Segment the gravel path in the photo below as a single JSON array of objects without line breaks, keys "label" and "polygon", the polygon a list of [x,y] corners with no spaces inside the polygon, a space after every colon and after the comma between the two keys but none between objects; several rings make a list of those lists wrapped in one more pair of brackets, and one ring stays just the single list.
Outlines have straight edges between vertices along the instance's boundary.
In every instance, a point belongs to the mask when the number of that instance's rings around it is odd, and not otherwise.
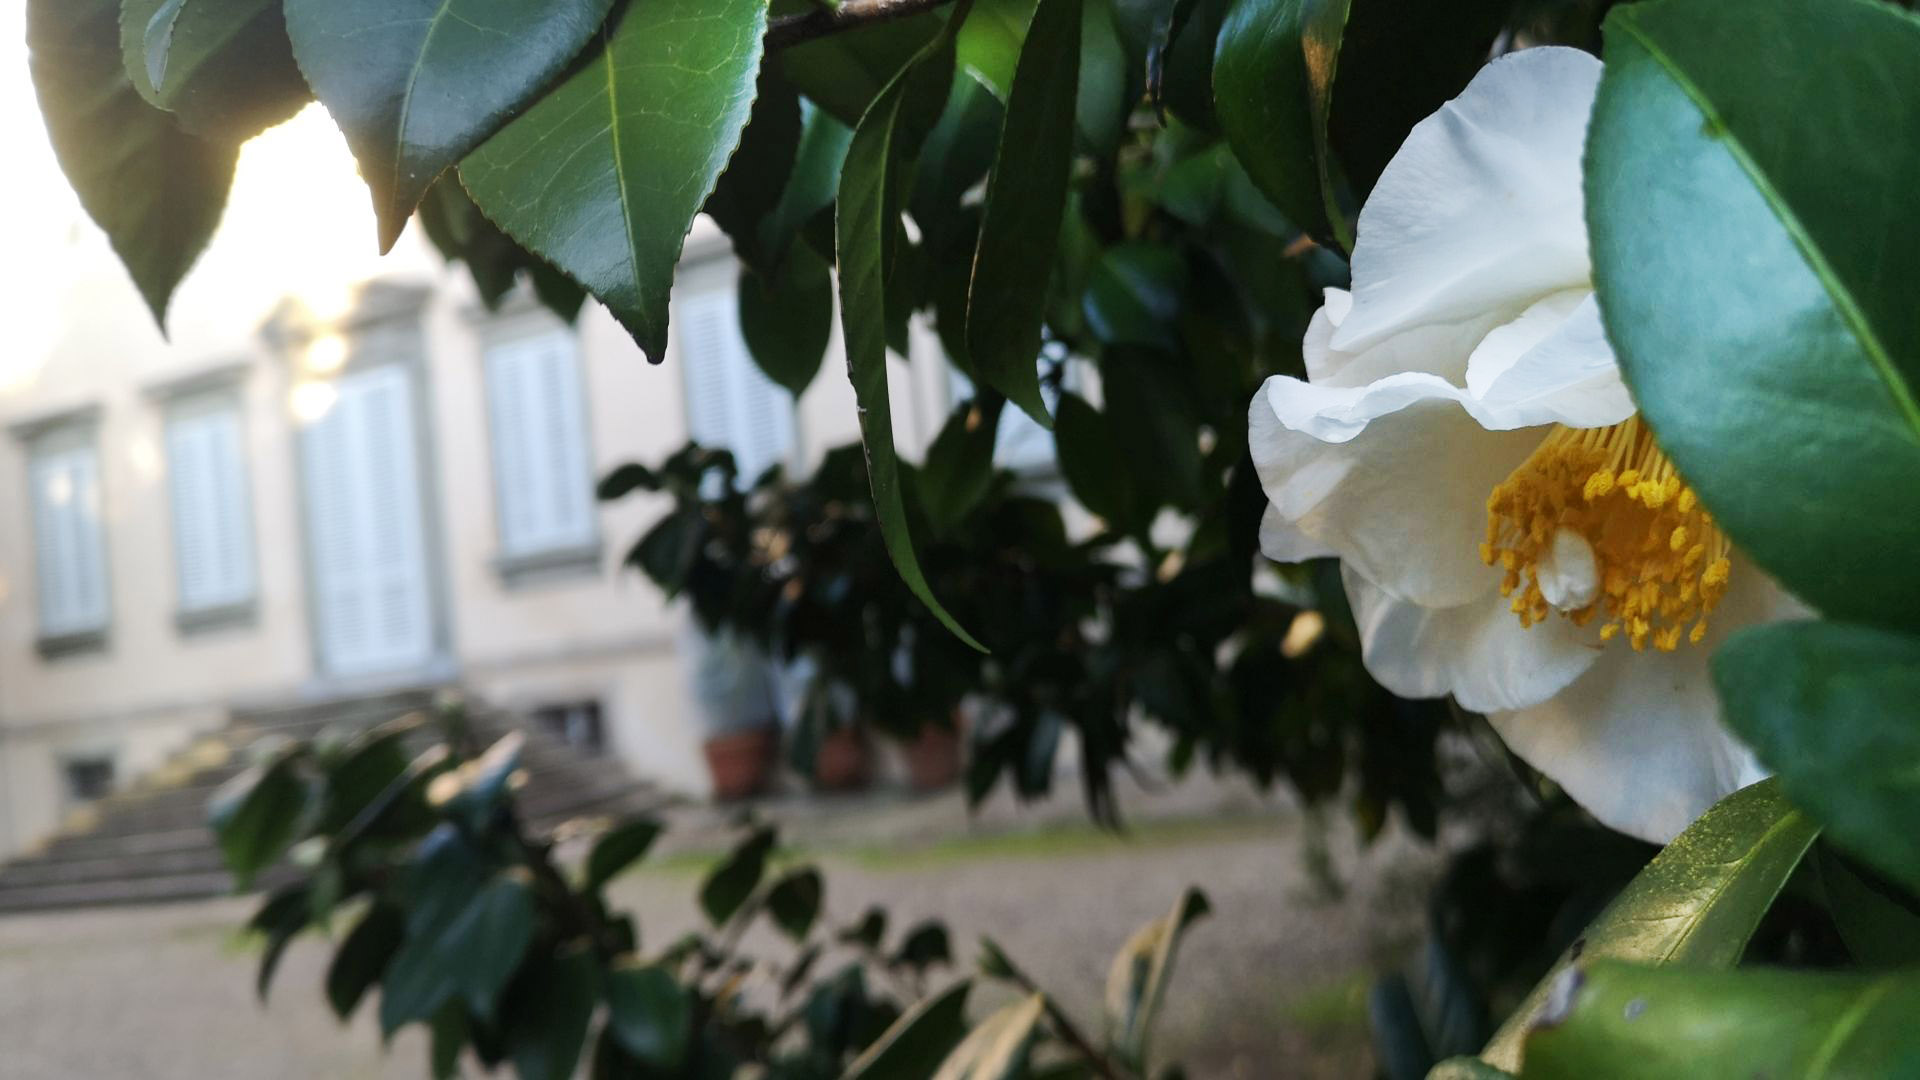
[{"label": "gravel path", "polygon": [[[1190,881],[1204,885],[1215,909],[1187,938],[1160,1031],[1158,1058],[1183,1060],[1192,1079],[1367,1076],[1363,1021],[1366,972],[1410,941],[1433,854],[1394,836],[1364,852],[1338,831],[1328,843],[1346,895],[1333,901],[1304,866],[1305,826],[1298,815],[1222,788],[1193,791],[1132,801],[1138,831],[1122,840],[1093,834],[1073,820],[1071,807],[1024,812],[1025,832],[1005,832],[1012,815],[990,812],[971,823],[950,802],[847,803],[802,817],[789,833],[824,866],[829,920],[850,923],[872,902],[890,908],[895,932],[924,917],[945,917],[961,964],[971,964],[981,932],[990,934],[1094,1032],[1109,958],[1138,925],[1164,912]],[[223,900],[196,904],[41,914],[0,919],[0,1078],[10,1080],[341,1080],[376,1077],[417,1080],[424,1075],[424,1038],[408,1030],[384,1054],[368,1008],[345,1030],[334,1022],[320,991],[328,953],[324,942],[303,939],[288,952],[266,1008],[253,998],[254,951],[233,933],[251,911],[250,900]],[[645,940],[658,946],[695,924],[696,859],[685,853],[615,883],[615,903],[641,912]],[[784,947],[766,934],[749,938],[749,948],[781,957]],[[705,840],[698,811],[680,832]]]}]

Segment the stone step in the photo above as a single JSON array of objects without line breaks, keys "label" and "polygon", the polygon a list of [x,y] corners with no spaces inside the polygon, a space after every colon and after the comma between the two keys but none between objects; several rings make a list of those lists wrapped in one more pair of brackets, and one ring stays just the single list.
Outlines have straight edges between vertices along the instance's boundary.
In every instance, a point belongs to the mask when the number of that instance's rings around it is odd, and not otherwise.
[{"label": "stone step", "polygon": [[206,899],[232,893],[232,879],[224,871],[217,873],[204,873],[140,879],[97,881],[75,884],[38,885],[15,888],[6,884],[4,875],[0,875],[0,912],[19,912],[44,909]]},{"label": "stone step", "polygon": [[226,865],[208,833],[198,847],[133,856],[29,862],[11,865],[0,879],[0,887],[9,888],[88,883],[111,880],[130,880],[225,873]]}]

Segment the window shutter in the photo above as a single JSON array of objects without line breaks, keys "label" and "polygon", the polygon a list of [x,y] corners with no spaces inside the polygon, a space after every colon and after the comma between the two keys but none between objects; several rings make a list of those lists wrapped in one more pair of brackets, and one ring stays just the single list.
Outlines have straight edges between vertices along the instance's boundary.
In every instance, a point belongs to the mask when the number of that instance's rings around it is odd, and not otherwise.
[{"label": "window shutter", "polygon": [[36,550],[36,564],[41,635],[53,637],[106,630],[110,614],[101,519],[97,453],[90,445],[33,454],[30,470]]},{"label": "window shutter", "polygon": [[789,393],[766,376],[753,361],[740,332],[735,291],[730,287],[686,293],[676,312],[686,384],[689,436],[702,445],[727,448],[733,452],[742,484],[749,484],[768,468],[789,458],[795,446],[794,407]]},{"label": "window shutter", "polygon": [[334,407],[305,430],[303,458],[318,633],[323,664],[333,674],[354,674],[403,669],[423,664],[432,657],[431,600],[426,568],[422,502],[409,375],[400,365],[389,365],[340,378]]},{"label": "window shutter", "polygon": [[512,556],[581,548],[592,544],[598,534],[578,351],[572,332],[563,330],[492,346],[485,355],[502,553]]},{"label": "window shutter", "polygon": [[177,406],[167,428],[168,453],[180,610],[194,612],[241,604],[254,598],[255,582],[248,493],[242,453],[239,411],[232,403],[203,404],[188,402]]}]

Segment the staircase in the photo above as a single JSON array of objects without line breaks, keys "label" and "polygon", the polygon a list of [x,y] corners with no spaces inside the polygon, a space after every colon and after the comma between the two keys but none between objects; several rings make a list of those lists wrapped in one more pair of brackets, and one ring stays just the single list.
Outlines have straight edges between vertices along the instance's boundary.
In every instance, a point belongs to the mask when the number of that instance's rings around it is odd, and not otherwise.
[{"label": "staircase", "polygon": [[[0,913],[51,908],[196,899],[228,894],[233,886],[205,820],[208,800],[220,785],[248,766],[254,744],[271,736],[304,740],[326,730],[363,729],[431,706],[431,690],[416,690],[345,701],[235,712],[226,728],[204,736],[128,787],[75,812],[60,831],[35,852],[0,866]],[[664,801],[660,794],[632,778],[617,761],[578,750],[549,732],[503,712],[469,702],[469,725],[483,745],[515,728],[527,737],[521,760],[529,778],[518,799],[523,819],[539,830],[580,815],[621,815],[656,808]]]}]

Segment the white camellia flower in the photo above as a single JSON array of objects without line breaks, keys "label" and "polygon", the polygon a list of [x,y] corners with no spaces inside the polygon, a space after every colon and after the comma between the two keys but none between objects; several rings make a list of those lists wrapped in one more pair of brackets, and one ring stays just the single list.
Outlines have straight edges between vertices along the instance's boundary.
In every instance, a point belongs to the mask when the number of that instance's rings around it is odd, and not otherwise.
[{"label": "white camellia flower", "polygon": [[1719,798],[1765,775],[1751,754],[1720,725],[1706,659],[1728,630],[1804,611],[1732,548],[1640,421],[1603,332],[1591,285],[1581,179],[1582,144],[1602,65],[1580,50],[1538,47],[1490,62],[1459,97],[1417,126],[1383,173],[1359,216],[1350,292],[1330,289],[1303,342],[1308,380],[1272,377],[1250,407],[1251,450],[1270,504],[1261,539],[1268,556],[1284,561],[1338,555],[1371,673],[1404,697],[1454,696],[1463,707],[1484,713],[1511,747],[1609,826],[1664,844]]}]

